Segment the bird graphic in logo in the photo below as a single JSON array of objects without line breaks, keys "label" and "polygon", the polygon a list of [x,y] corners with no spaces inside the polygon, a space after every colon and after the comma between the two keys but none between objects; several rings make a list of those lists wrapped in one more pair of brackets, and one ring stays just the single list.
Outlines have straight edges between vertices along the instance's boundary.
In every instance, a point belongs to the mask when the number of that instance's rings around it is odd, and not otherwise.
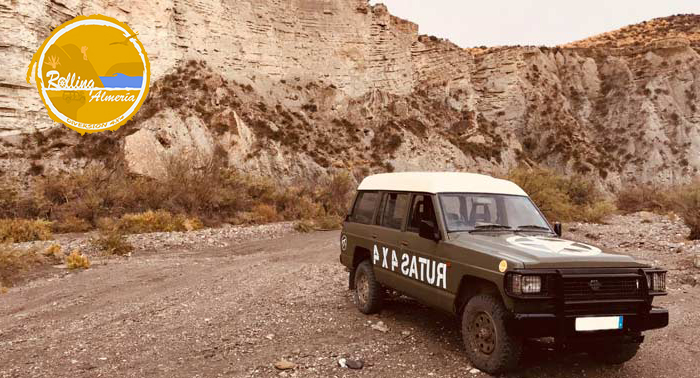
[{"label": "bird graphic in logo", "polygon": [[130,39],[135,38],[138,34],[138,32],[137,32],[124,39],[126,40],[110,43],[110,45],[120,45],[118,44],[124,45],[126,46]]}]

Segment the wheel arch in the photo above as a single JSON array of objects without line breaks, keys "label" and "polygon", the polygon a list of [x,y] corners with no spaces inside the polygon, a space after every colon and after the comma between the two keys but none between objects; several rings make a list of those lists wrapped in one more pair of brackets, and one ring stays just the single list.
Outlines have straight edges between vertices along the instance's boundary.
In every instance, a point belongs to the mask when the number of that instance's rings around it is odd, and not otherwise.
[{"label": "wheel arch", "polygon": [[455,314],[461,314],[463,309],[472,297],[482,294],[490,294],[502,300],[501,293],[497,285],[493,282],[479,277],[468,275],[464,275],[461,279],[456,296],[455,295],[454,310]]},{"label": "wheel arch", "polygon": [[352,269],[350,269],[349,280],[349,289],[354,290],[355,288],[355,272],[358,265],[363,261],[371,258],[371,254],[369,249],[360,246],[356,246],[353,251]]}]

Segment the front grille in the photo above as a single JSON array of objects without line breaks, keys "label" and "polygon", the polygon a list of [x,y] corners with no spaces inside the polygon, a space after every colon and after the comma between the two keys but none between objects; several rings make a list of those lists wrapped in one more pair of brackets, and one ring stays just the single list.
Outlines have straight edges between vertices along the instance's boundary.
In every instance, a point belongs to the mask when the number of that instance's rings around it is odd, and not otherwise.
[{"label": "front grille", "polygon": [[641,303],[637,302],[615,302],[613,303],[570,303],[565,306],[564,314],[568,316],[577,315],[575,316],[590,315],[620,315],[637,314],[640,310]]},{"label": "front grille", "polygon": [[563,282],[563,295],[565,301],[600,300],[629,299],[637,299],[642,297],[642,285],[641,278],[636,276],[618,277],[564,277]]}]

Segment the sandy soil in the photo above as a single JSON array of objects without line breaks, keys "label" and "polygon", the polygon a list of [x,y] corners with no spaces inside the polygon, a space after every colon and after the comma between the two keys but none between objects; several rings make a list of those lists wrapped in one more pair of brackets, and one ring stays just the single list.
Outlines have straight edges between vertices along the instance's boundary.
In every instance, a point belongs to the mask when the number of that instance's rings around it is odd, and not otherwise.
[{"label": "sandy soil", "polygon": [[[347,274],[338,261],[338,232],[294,233],[267,235],[276,239],[259,240],[253,232],[250,240],[199,247],[189,244],[164,248],[148,244],[128,259],[115,259],[78,273],[58,272],[20,285],[0,297],[0,377],[258,377],[281,376],[316,377],[478,377],[464,355],[457,320],[405,298],[390,301],[379,316],[364,316],[355,309],[347,284]],[[696,245],[682,244],[682,227],[668,220],[638,216],[616,218],[611,226],[571,224],[569,236],[605,244],[645,259],[658,260],[670,269],[670,293],[657,302],[671,309],[670,327],[647,333],[647,340],[635,359],[621,367],[599,366],[584,354],[559,353],[537,345],[528,345],[521,369],[512,376],[533,377],[661,377],[696,377],[700,368],[700,288],[694,280],[700,271],[692,266]],[[340,357],[359,358],[367,363],[361,371],[340,368],[337,362]],[[272,366],[283,358],[297,366],[283,372]],[[390,329],[384,333],[370,327],[382,320]],[[644,233],[646,248],[640,247],[638,233]]]}]

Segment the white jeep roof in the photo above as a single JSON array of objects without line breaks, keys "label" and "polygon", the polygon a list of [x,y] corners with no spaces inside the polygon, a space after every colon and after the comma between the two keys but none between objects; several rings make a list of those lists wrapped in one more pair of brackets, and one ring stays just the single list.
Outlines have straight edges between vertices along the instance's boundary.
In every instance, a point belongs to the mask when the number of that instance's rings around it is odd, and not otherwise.
[{"label": "white jeep roof", "polygon": [[393,173],[379,174],[366,177],[359,186],[358,190],[408,191],[413,192],[438,193],[483,193],[528,196],[518,185],[510,181],[494,178],[486,175],[470,173],[450,172],[403,172],[401,173]]}]

